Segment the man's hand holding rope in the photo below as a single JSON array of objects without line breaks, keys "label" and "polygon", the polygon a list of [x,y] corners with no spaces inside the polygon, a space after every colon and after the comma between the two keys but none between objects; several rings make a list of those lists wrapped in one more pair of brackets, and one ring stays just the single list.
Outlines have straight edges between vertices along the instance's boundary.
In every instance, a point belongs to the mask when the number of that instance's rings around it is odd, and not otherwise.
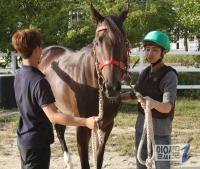
[{"label": "man's hand holding rope", "polygon": [[151,110],[155,108],[156,108],[157,101],[153,99],[148,96],[144,97],[143,97],[140,99],[139,97],[138,101],[139,101],[141,105],[144,110],[147,109],[151,109]]}]

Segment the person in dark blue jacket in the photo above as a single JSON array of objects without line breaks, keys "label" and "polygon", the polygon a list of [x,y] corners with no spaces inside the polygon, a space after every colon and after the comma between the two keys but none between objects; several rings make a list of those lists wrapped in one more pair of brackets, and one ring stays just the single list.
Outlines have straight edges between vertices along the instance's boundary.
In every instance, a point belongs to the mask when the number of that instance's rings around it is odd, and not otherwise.
[{"label": "person in dark blue jacket", "polygon": [[52,123],[55,123],[63,125],[84,126],[93,129],[96,127],[96,117],[84,118],[75,117],[68,115],[64,114],[58,110],[54,103],[55,99],[50,86],[49,82],[44,78],[45,76],[38,68],[38,66],[42,50],[41,45],[42,41],[41,34],[35,30],[27,29],[16,31],[16,33],[12,36],[12,43],[17,52],[21,54],[22,61],[23,65],[16,73],[14,84],[16,102],[20,113],[20,117],[17,132],[17,138],[18,146],[21,158],[21,169],[48,169],[50,162],[50,146],[54,141],[54,139]]}]

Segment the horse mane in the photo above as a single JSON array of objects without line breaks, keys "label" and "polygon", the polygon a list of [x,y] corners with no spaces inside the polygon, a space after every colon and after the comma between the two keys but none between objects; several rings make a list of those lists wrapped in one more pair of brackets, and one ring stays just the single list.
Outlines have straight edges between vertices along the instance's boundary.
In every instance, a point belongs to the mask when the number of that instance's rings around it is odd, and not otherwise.
[{"label": "horse mane", "polygon": [[88,44],[88,45],[83,47],[79,50],[74,51],[74,52],[79,54],[82,55],[80,54],[91,52],[90,50],[92,49],[93,45],[92,44]]}]

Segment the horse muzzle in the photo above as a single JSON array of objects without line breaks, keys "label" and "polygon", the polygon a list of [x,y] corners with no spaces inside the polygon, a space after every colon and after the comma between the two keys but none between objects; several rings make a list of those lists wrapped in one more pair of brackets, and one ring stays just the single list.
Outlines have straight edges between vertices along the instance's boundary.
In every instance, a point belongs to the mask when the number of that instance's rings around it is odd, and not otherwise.
[{"label": "horse muzzle", "polygon": [[118,99],[120,93],[121,87],[121,83],[118,81],[116,81],[113,83],[112,84],[107,81],[104,83],[104,91],[105,95],[109,100],[113,100],[114,101]]}]

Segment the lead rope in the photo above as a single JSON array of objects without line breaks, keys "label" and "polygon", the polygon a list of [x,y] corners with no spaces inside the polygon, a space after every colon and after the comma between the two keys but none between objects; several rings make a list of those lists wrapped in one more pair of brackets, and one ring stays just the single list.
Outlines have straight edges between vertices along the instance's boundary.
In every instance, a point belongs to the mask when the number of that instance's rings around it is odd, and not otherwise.
[{"label": "lead rope", "polygon": [[[142,136],[140,141],[137,153],[137,158],[139,162],[143,165],[146,165],[147,169],[152,169],[152,167],[155,155],[155,146],[154,133],[153,129],[152,114],[151,109],[149,107],[149,101],[147,100],[145,112],[145,118],[143,130]],[[141,151],[144,143],[145,135],[147,135],[147,157],[146,161],[143,161],[141,157]],[[152,152],[152,157],[151,155]]]},{"label": "lead rope", "polygon": [[[144,123],[143,130],[141,138],[138,149],[137,154],[137,158],[140,164],[141,163],[142,165],[146,165],[147,169],[152,169],[152,167],[155,155],[155,143],[153,127],[152,114],[151,109],[149,107],[149,101],[147,100],[145,112],[145,119]],[[146,161],[143,161],[141,157],[141,151],[144,143],[145,137],[146,134],[147,136],[147,157]],[[135,94],[137,98],[137,99],[141,99],[142,95],[135,90],[130,83],[130,86],[132,90]],[[152,157],[151,155],[152,152]]]},{"label": "lead rope", "polygon": [[101,82],[102,79],[102,75],[101,77],[100,72],[98,67],[98,63],[95,63],[98,76],[99,95],[99,112],[97,122],[97,129],[93,129],[92,132],[92,149],[93,159],[93,163],[94,169],[97,169],[97,147],[102,144],[103,140],[102,139],[101,129],[100,131],[99,123],[98,123],[103,117],[103,86]]}]

